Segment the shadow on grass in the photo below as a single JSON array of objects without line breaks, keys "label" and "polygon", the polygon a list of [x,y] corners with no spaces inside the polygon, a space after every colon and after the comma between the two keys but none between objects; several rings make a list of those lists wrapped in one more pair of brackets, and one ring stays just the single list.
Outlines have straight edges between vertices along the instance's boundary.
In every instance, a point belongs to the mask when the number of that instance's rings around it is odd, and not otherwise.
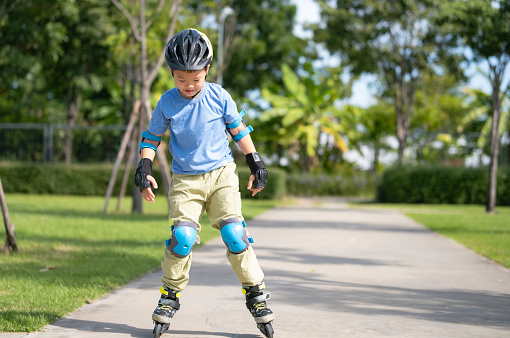
[{"label": "shadow on grass", "polygon": [[0,323],[13,323],[14,325],[10,327],[8,326],[3,330],[15,330],[19,327],[32,328],[37,328],[48,323],[56,320],[62,316],[56,312],[49,311],[25,310],[27,311],[11,310],[0,310]]},{"label": "shadow on grass", "polygon": [[[23,249],[22,254],[32,259],[20,259],[4,260],[2,264],[2,278],[15,278],[19,280],[36,278],[38,282],[54,280],[55,284],[62,285],[76,286],[81,283],[86,284],[94,284],[95,279],[118,275],[115,279],[127,281],[150,269],[158,266],[163,253],[164,240],[153,240],[149,241],[143,240],[90,239],[52,236],[45,236],[25,234],[22,239],[40,244],[27,249]],[[63,251],[58,251],[52,243],[60,243],[67,248]],[[43,270],[49,265],[49,269]]]}]

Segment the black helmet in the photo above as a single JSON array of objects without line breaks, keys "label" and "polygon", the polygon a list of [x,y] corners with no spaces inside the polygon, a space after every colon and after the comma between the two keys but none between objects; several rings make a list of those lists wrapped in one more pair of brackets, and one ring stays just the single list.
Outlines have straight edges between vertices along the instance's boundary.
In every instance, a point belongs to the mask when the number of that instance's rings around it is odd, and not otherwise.
[{"label": "black helmet", "polygon": [[168,43],[165,52],[165,58],[168,65],[172,70],[202,70],[211,62],[213,55],[212,45],[206,35],[194,29],[185,29],[172,37]]}]

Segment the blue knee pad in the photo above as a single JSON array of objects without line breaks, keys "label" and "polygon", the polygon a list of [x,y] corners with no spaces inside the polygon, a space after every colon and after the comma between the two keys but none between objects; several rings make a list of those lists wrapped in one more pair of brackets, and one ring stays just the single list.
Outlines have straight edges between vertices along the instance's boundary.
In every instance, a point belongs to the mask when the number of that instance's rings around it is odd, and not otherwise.
[{"label": "blue knee pad", "polygon": [[182,221],[176,225],[172,226],[172,235],[171,239],[166,241],[169,251],[173,254],[178,257],[183,258],[189,255],[192,249],[196,242],[197,236],[197,226],[194,222]]},{"label": "blue knee pad", "polygon": [[220,230],[222,238],[225,244],[231,252],[235,254],[239,254],[247,250],[250,245],[250,240],[247,236],[247,234],[244,221],[240,222],[237,218],[230,218],[220,223]]}]

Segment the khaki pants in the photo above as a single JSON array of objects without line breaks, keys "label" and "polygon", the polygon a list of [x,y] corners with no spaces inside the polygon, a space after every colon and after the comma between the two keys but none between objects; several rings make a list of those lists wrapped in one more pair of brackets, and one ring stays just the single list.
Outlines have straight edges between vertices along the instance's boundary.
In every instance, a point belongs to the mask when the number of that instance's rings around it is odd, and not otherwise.
[{"label": "khaki pants", "polygon": [[[199,222],[206,210],[213,228],[218,229],[221,222],[229,218],[237,218],[241,221],[245,219],[241,215],[241,198],[239,190],[239,181],[235,163],[231,162],[225,166],[201,175],[189,175],[173,174],[169,195],[169,216],[171,225],[175,225],[182,221],[189,221],[195,223],[199,234],[201,229]],[[164,258],[162,262],[163,276],[161,280],[168,287],[174,290],[184,290],[189,280],[189,274],[192,258],[192,253],[183,258],[176,257],[165,246]],[[239,254],[232,254],[227,248],[227,257],[241,284],[251,286],[261,283],[264,276],[251,245],[247,250]]]}]

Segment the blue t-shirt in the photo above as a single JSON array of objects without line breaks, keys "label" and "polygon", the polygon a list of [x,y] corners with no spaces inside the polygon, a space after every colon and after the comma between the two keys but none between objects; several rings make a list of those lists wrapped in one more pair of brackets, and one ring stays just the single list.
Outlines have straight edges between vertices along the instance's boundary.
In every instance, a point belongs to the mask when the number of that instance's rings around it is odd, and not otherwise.
[{"label": "blue t-shirt", "polygon": [[164,134],[170,125],[170,136],[169,149],[173,157],[171,169],[173,173],[195,175],[206,173],[223,166],[230,162],[234,161],[229,144],[226,128],[226,123],[234,122],[239,116],[236,105],[229,93],[219,85],[205,82],[203,89],[198,96],[193,99],[187,99],[181,96],[177,88],[173,88],[162,95],[152,114],[148,131],[153,134],[159,135]]}]

